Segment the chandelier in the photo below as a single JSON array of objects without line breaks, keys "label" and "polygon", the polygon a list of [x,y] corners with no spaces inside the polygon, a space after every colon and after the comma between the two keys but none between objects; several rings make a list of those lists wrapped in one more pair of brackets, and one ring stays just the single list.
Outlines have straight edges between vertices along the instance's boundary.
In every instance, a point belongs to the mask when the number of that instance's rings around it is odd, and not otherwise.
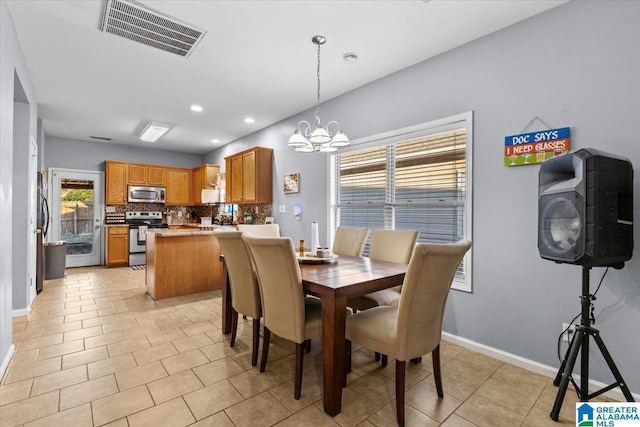
[{"label": "chandelier", "polygon": [[[317,47],[317,103],[315,115],[315,124],[314,128],[306,119],[299,122],[296,130],[290,138],[288,142],[288,147],[294,147],[295,151],[304,152],[336,152],[338,148],[350,145],[349,139],[343,132],[338,121],[329,121],[326,126],[322,124],[320,117],[320,46],[326,42],[326,37],[319,35],[312,37],[312,41]],[[333,135],[329,129],[334,124],[337,130]]]}]

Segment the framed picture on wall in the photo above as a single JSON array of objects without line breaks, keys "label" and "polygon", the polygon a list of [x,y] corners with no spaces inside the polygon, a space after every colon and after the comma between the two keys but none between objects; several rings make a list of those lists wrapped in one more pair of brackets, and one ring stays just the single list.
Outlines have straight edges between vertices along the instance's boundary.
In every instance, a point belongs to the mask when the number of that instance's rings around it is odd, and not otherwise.
[{"label": "framed picture on wall", "polygon": [[284,194],[291,193],[299,193],[299,183],[300,173],[291,173],[293,174],[288,174],[284,176]]}]

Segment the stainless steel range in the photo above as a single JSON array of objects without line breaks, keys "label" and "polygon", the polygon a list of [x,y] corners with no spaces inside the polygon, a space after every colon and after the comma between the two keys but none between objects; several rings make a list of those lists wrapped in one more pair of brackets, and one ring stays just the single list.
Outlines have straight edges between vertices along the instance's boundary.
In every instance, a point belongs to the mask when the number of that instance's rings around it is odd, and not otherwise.
[{"label": "stainless steel range", "polygon": [[162,223],[162,212],[146,212],[134,211],[125,213],[125,220],[129,227],[129,266],[146,264],[146,233],[149,228],[168,228],[167,224]]}]

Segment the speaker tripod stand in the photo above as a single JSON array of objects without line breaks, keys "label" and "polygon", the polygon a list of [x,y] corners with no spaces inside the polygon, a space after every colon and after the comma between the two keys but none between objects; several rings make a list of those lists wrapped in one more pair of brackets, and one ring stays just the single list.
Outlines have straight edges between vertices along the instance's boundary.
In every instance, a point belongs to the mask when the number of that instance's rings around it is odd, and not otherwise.
[{"label": "speaker tripod stand", "polygon": [[[562,362],[554,381],[555,386],[560,385],[550,417],[557,422],[569,382],[573,384],[581,401],[587,401],[614,388],[619,386],[628,402],[634,402],[633,397],[615,364],[602,339],[598,330],[591,326],[592,322],[590,315],[590,310],[595,297],[590,294],[589,283],[589,273],[590,267],[583,267],[581,305],[582,305],[581,324],[577,327],[569,347]],[[614,376],[616,382],[591,394],[588,393],[589,368],[589,337],[593,338]],[[581,351],[580,366],[580,386],[573,380],[572,373],[579,351]]]}]

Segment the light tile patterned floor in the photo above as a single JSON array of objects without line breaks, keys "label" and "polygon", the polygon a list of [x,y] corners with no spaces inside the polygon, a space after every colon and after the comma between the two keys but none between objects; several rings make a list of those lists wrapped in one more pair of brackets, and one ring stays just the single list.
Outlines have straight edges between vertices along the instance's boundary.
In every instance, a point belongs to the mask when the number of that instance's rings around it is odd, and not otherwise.
[{"label": "light tile patterned floor", "polygon": [[[229,348],[229,337],[221,333],[221,299],[218,291],[154,302],[147,294],[144,284],[145,271],[128,268],[109,269],[94,267],[67,269],[67,278],[46,281],[43,292],[36,298],[31,315],[13,319],[13,337],[17,349],[0,386],[0,425],[7,427],[18,425],[31,426],[261,426],[395,426],[394,361],[384,368],[373,361],[372,352],[354,348],[353,369],[343,393],[343,412],[332,419],[322,411],[322,384],[321,341],[313,341],[311,353],[305,356],[304,375],[301,400],[293,400],[293,345],[274,336],[266,372],[260,373],[250,365],[251,324],[241,320],[236,347]],[[575,392],[568,391],[558,424],[548,418],[557,390],[549,379],[443,341],[441,351],[445,399],[437,399],[429,355],[420,365],[408,364],[406,402],[406,426],[541,426],[574,425]]]}]

